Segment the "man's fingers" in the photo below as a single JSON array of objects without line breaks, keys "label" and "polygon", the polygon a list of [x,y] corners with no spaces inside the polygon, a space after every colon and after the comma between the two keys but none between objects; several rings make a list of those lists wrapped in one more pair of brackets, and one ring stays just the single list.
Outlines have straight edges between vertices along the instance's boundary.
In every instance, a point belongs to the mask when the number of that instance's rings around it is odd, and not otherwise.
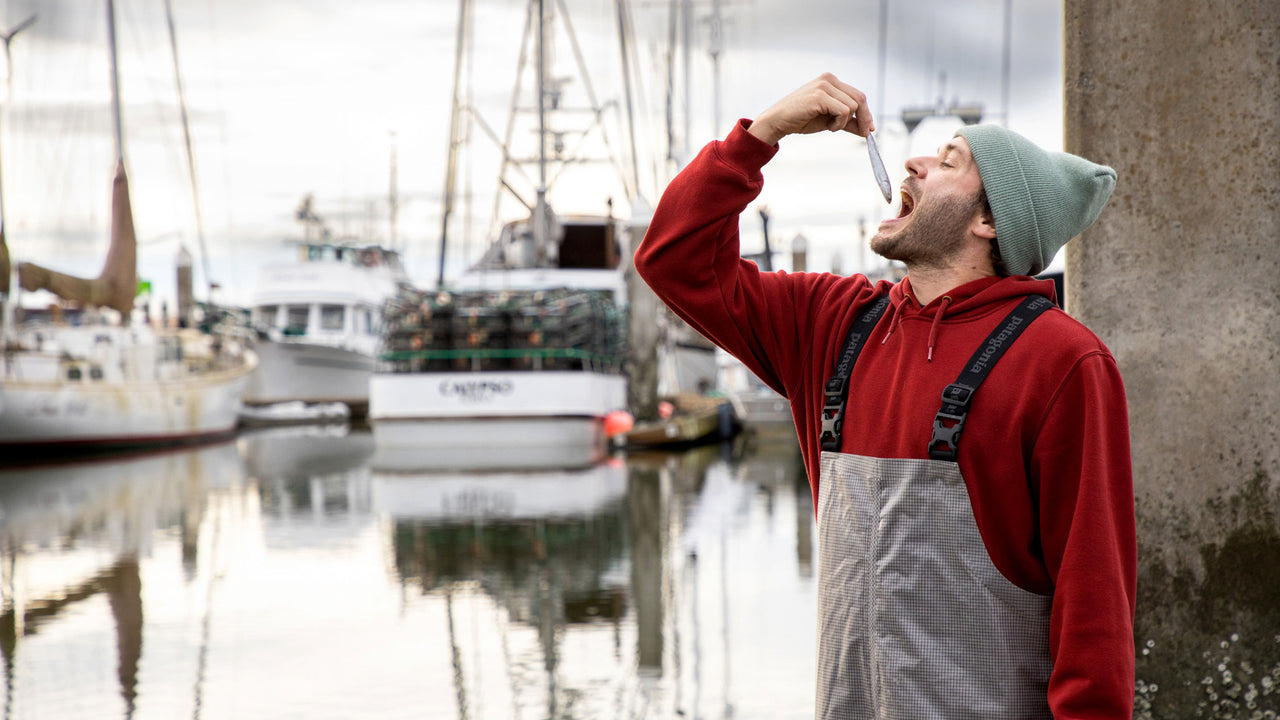
[{"label": "man's fingers", "polygon": [[825,74],[822,78],[829,87],[829,94],[847,107],[846,122],[831,128],[835,130],[844,130],[865,137],[872,129],[874,125],[870,110],[866,102],[865,93],[829,74]]},{"label": "man's fingers", "polygon": [[761,139],[775,145],[781,138],[791,134],[807,134],[828,130],[833,132],[844,131],[865,137],[874,127],[866,101],[865,94],[829,73],[824,73],[776,103],[755,119],[747,130]]},{"label": "man's fingers", "polygon": [[857,106],[851,106],[845,102],[831,95],[824,95],[823,100],[823,114],[829,117],[827,124],[828,130],[834,132],[846,129]]}]

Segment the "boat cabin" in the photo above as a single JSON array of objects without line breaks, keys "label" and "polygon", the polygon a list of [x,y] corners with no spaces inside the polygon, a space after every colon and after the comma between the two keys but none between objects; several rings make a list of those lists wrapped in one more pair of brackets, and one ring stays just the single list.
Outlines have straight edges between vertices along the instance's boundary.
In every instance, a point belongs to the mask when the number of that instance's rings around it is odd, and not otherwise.
[{"label": "boat cabin", "polygon": [[341,346],[356,343],[372,352],[383,329],[383,303],[393,295],[404,273],[398,252],[377,246],[359,246],[331,243],[305,242],[299,244],[297,262],[265,268],[260,278],[251,315],[252,325],[275,339]]}]

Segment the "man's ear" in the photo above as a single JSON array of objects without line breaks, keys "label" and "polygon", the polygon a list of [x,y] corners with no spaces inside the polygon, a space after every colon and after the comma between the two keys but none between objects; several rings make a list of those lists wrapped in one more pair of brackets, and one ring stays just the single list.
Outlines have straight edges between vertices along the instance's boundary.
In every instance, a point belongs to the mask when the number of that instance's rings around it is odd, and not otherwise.
[{"label": "man's ear", "polygon": [[971,223],[970,230],[978,237],[988,240],[993,240],[996,236],[993,216],[990,210],[986,207],[984,202],[984,207],[978,210]]}]

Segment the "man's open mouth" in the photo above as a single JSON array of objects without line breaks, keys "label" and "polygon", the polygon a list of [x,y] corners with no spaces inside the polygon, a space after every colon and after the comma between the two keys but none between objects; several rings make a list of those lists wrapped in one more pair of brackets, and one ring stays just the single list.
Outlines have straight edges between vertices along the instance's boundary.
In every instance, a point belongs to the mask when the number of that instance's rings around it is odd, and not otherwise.
[{"label": "man's open mouth", "polygon": [[900,211],[897,217],[899,219],[906,217],[908,215],[913,211],[915,202],[913,197],[908,193],[905,187],[900,190],[901,204]]}]

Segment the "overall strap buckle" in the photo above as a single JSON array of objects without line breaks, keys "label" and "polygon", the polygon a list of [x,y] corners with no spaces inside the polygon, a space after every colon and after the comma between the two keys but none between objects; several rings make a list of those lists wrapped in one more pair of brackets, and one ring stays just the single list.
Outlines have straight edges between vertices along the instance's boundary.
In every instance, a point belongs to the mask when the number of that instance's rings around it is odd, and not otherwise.
[{"label": "overall strap buckle", "polygon": [[889,304],[889,297],[885,295],[874,301],[857,317],[848,330],[841,354],[831,376],[824,385],[819,441],[822,451],[838,451],[841,445],[844,413],[847,405],[850,375],[868,337]]},{"label": "overall strap buckle", "polygon": [[957,379],[942,391],[941,406],[934,419],[932,435],[928,447],[929,458],[936,460],[955,461],[958,453],[958,444],[975,393],[1000,358],[1031,322],[1055,304],[1047,298],[1039,295],[1029,295],[1022,300],[991,332],[966,364]]}]

